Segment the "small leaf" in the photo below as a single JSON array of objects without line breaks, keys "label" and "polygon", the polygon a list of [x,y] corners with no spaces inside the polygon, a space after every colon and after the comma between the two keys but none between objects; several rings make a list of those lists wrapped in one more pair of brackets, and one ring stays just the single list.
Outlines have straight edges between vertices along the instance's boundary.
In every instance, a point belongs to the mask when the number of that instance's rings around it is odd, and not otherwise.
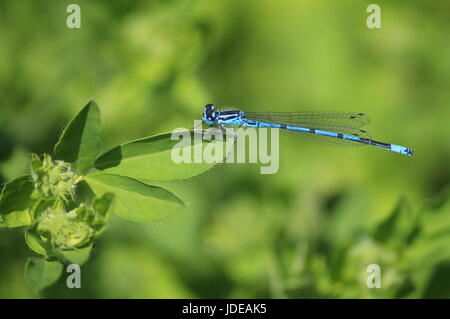
[{"label": "small leaf", "polygon": [[27,280],[35,291],[38,291],[56,282],[62,274],[63,266],[60,262],[54,261],[48,261],[42,258],[33,257],[28,259],[25,269],[25,276]]},{"label": "small leaf", "polygon": [[25,240],[30,249],[39,254],[45,256],[49,256],[48,250],[46,249],[46,245],[44,244],[42,240],[40,240],[38,235],[35,233],[34,229],[30,229],[25,232]]},{"label": "small leaf", "polygon": [[89,185],[83,180],[77,184],[76,191],[78,201],[86,203],[91,202],[94,200],[95,194],[91,188],[90,189]]},{"label": "small leaf", "polygon": [[95,198],[93,201],[93,208],[98,212],[104,217],[106,216],[112,204],[114,197],[114,195],[110,193],[106,193],[100,198]]},{"label": "small leaf", "polygon": [[94,218],[91,218],[87,220],[89,224],[95,232],[96,237],[100,235],[104,230],[106,225],[106,221],[108,217],[108,213],[112,210],[114,201],[114,194],[110,193],[105,193],[101,198],[95,197],[92,203],[92,207],[95,212]]},{"label": "small leaf", "polygon": [[34,181],[35,180],[38,178],[37,173],[38,170],[42,167],[42,163],[43,163],[38,154],[32,153],[31,156],[31,175]]},{"label": "small leaf", "polygon": [[86,247],[74,250],[66,250],[62,251],[62,255],[70,262],[74,264],[76,264],[80,266],[86,262],[89,258],[93,246],[92,244]]},{"label": "small leaf", "polygon": [[[179,134],[184,136],[182,141],[177,139],[173,140],[170,133],[163,134],[136,140],[126,143],[114,148],[100,156],[95,163],[95,167],[106,172],[139,179],[155,180],[168,180],[185,179],[203,173],[218,163],[208,163],[204,161],[200,163],[194,163],[194,157],[193,153],[202,154],[202,147],[211,143],[215,143],[218,148],[224,149],[224,142],[219,140],[208,141],[197,138],[198,144],[194,145],[193,133],[187,131]],[[172,157],[174,151],[178,154],[186,154],[191,159],[189,163],[182,162],[177,164]]]},{"label": "small leaf", "polygon": [[177,213],[184,205],[183,201],[172,193],[161,187],[146,184],[137,180],[128,177],[100,172],[86,175],[85,180],[98,196],[102,196],[106,193],[110,193],[115,194],[113,212],[120,217],[140,222],[146,222],[159,220],[167,218]]},{"label": "small leaf", "polygon": [[91,101],[68,123],[55,147],[55,154],[58,159],[74,164],[76,172],[81,175],[91,168],[94,161],[98,154],[100,139],[100,111],[95,102]]},{"label": "small leaf", "polygon": [[31,177],[30,175],[24,175],[13,180],[7,183],[4,188],[0,200],[0,214],[2,217],[4,223],[9,227],[18,227],[31,224],[31,217],[29,213],[29,209],[33,203],[32,195],[34,188]]}]

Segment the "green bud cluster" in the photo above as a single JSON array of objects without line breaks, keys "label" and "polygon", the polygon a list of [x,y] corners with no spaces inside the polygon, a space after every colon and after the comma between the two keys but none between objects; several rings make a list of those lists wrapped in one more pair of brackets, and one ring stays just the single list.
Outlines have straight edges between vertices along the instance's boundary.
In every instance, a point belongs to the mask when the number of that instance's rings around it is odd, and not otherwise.
[{"label": "green bud cluster", "polygon": [[60,160],[53,161],[49,154],[44,154],[42,161],[37,155],[33,154],[32,159],[32,176],[36,190],[45,198],[51,198],[60,200],[67,202],[69,199],[74,200],[76,185],[82,178],[73,172],[70,164]]},{"label": "green bud cluster", "polygon": [[88,206],[82,202],[78,207],[68,211],[61,205],[46,208],[40,214],[37,225],[37,231],[41,238],[46,242],[50,242],[52,246],[64,250],[70,250],[83,247],[91,243],[103,230],[106,223],[106,211],[97,208],[98,202],[104,200],[104,198],[99,199],[95,199],[92,206]]},{"label": "green bud cluster", "polygon": [[34,210],[35,222],[33,227],[42,243],[61,250],[72,250],[84,247],[91,244],[104,228],[106,221],[107,212],[112,201],[112,194],[106,194],[102,198],[93,197],[89,202],[81,202],[76,196],[77,184],[82,180],[82,176],[77,175],[72,169],[71,164],[60,160],[52,160],[51,156],[46,154],[41,158],[33,153],[31,163],[31,168],[34,187],[39,199],[36,203]]}]

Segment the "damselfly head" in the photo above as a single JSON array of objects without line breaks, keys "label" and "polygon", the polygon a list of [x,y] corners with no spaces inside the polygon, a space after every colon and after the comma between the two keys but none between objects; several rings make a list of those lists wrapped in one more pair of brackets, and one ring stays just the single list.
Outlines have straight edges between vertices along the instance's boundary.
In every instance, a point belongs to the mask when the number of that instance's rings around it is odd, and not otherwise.
[{"label": "damselfly head", "polygon": [[216,118],[215,106],[212,104],[207,104],[204,109],[202,116],[203,121],[208,124],[211,125],[215,122]]}]

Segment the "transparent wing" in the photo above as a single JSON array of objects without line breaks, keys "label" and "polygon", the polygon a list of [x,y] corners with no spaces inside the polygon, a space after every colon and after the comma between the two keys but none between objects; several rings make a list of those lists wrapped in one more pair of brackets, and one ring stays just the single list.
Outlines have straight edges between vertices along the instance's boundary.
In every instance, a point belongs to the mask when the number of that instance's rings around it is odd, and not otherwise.
[{"label": "transparent wing", "polygon": [[[364,138],[371,138],[369,133],[361,128],[370,122],[367,115],[363,113],[349,112],[298,112],[294,113],[278,112],[246,112],[246,119],[268,123],[304,127],[312,129],[317,129]],[[280,133],[296,137],[300,137],[310,139],[317,142],[322,142],[328,144],[343,146],[363,146],[364,144],[353,141],[319,135],[311,133],[281,129]]]}]

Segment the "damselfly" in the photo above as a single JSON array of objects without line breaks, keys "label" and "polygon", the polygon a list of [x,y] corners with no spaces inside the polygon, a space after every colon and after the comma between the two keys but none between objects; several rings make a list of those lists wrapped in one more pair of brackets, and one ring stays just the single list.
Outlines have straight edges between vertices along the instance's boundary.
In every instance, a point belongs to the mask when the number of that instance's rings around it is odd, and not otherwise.
[{"label": "damselfly", "polygon": [[355,146],[370,145],[390,151],[409,156],[413,156],[413,150],[404,146],[380,142],[372,140],[368,132],[361,128],[369,122],[368,116],[364,113],[348,112],[298,112],[294,113],[274,112],[246,112],[238,110],[216,110],[215,105],[209,104],[204,107],[202,118],[205,123],[211,125],[217,125],[222,131],[227,130],[227,126],[238,126],[260,128],[279,128],[281,133],[298,136],[307,137],[311,137],[319,141],[333,144],[349,146]]}]

